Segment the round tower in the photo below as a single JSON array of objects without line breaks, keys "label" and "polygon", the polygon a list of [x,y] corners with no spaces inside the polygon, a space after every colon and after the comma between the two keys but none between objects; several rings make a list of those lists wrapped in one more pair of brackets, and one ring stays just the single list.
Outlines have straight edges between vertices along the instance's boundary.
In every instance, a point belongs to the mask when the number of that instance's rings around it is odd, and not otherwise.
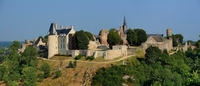
[{"label": "round tower", "polygon": [[50,58],[56,54],[58,54],[58,40],[56,35],[48,35],[48,58]]},{"label": "round tower", "polygon": [[167,29],[166,32],[167,37],[171,37],[172,35],[172,30],[171,29]]}]

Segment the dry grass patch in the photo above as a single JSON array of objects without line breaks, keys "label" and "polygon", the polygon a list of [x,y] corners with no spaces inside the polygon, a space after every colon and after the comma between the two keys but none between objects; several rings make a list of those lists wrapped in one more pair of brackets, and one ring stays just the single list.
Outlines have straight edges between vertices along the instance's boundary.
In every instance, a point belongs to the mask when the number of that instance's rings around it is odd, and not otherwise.
[{"label": "dry grass patch", "polygon": [[[37,85],[40,86],[81,86],[83,82],[83,77],[85,72],[87,68],[91,68],[95,69],[91,72],[96,72],[99,68],[103,67],[107,67],[111,64],[104,63],[96,64],[97,63],[83,62],[78,62],[77,60],[77,67],[75,68],[66,68],[66,66],[68,66],[70,60],[59,61],[58,59],[58,61],[52,60],[54,61],[48,60],[43,60],[51,66],[51,76],[49,78],[45,79],[41,82],[37,82]],[[54,73],[54,72],[59,69],[63,70],[62,71],[62,76],[58,78],[53,78],[55,74]],[[86,83],[91,83],[91,80],[90,80]]]},{"label": "dry grass patch", "polygon": [[51,60],[62,60],[73,59],[71,56],[53,56],[53,57],[49,59]]}]

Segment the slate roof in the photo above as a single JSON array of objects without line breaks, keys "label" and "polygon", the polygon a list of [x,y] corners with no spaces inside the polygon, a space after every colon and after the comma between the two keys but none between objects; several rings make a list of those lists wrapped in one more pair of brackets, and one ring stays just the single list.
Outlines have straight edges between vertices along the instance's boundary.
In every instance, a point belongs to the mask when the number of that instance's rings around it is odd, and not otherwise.
[{"label": "slate roof", "polygon": [[49,35],[55,35],[55,32],[54,23],[51,23],[49,30]]},{"label": "slate roof", "polygon": [[67,29],[64,29],[56,30],[58,35],[61,34],[68,34],[71,30],[71,28]]},{"label": "slate roof", "polygon": [[150,36],[157,42],[164,42],[157,36]]},{"label": "slate roof", "polygon": [[71,28],[65,29],[56,29],[55,27],[55,23],[51,23],[49,30],[49,35],[55,35],[55,34],[57,31],[57,35],[62,34],[68,34],[71,30]]}]

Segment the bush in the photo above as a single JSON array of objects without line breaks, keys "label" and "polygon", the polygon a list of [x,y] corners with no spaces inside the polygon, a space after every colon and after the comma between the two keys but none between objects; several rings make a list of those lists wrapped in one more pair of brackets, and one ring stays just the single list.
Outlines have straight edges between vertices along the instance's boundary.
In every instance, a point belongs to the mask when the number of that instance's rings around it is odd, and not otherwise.
[{"label": "bush", "polygon": [[88,60],[94,60],[94,56],[89,56],[85,59]]},{"label": "bush", "polygon": [[55,73],[55,75],[56,73],[55,78],[59,78],[62,74],[61,70],[57,70]]},{"label": "bush", "polygon": [[127,80],[128,82],[133,83],[134,82],[132,78],[129,77]]},{"label": "bush", "polygon": [[44,78],[44,74],[40,73],[42,74],[38,74],[38,80],[36,81],[41,82],[42,82]]},{"label": "bush", "polygon": [[8,86],[19,86],[18,82],[16,81],[12,81],[8,83]]},{"label": "bush", "polygon": [[81,54],[80,54],[73,59],[78,60],[82,57],[84,56]]},{"label": "bush", "polygon": [[75,59],[73,66],[74,65],[75,68],[77,65],[77,63]]},{"label": "bush", "polygon": [[74,68],[74,66],[72,62],[73,61],[70,61],[67,67],[68,68]]},{"label": "bush", "polygon": [[40,69],[43,73],[44,71],[44,78],[45,78],[49,77],[50,73],[50,69],[51,69],[49,65],[50,64],[44,63],[40,66]]}]

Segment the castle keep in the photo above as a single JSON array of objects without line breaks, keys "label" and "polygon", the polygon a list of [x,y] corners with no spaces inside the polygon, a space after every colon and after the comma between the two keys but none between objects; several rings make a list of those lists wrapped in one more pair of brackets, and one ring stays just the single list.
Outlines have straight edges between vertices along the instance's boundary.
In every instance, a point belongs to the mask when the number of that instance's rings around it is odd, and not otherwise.
[{"label": "castle keep", "polygon": [[75,33],[74,27],[72,25],[69,29],[66,25],[66,29],[65,27],[64,29],[62,25],[59,30],[58,28],[57,30],[57,24],[55,23],[51,23],[48,33],[48,58],[50,58],[56,54],[63,53],[65,53],[67,49],[68,50],[73,49],[73,43],[72,38]]}]

